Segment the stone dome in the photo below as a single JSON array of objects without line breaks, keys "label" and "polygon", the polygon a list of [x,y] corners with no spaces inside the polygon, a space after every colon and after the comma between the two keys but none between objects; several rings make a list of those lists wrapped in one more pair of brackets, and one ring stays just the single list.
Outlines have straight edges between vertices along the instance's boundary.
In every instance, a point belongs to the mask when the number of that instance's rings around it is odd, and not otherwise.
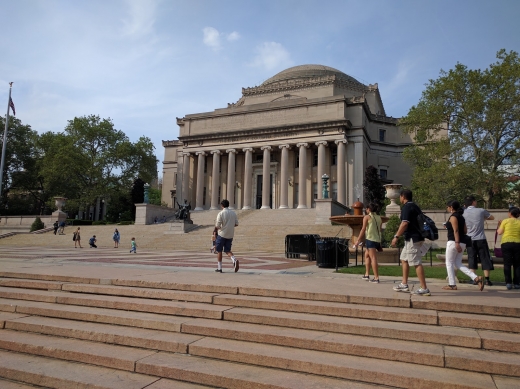
[{"label": "stone dome", "polygon": [[352,83],[364,85],[352,77],[334,68],[322,65],[300,65],[298,66],[292,67],[282,71],[265,81],[260,85],[265,86],[276,82],[289,80],[328,76],[334,75],[339,79]]}]

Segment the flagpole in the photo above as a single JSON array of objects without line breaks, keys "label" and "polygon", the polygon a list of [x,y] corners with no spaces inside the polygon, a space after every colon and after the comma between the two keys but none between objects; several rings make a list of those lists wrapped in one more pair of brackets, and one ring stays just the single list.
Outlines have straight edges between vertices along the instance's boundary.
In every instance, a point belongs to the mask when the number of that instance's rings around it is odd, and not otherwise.
[{"label": "flagpole", "polygon": [[10,82],[9,97],[7,106],[7,110],[5,126],[3,141],[2,152],[0,166],[0,205],[2,202],[2,192],[3,176],[5,159],[6,149],[7,137],[9,118],[9,114],[11,98],[11,91],[13,82]]}]

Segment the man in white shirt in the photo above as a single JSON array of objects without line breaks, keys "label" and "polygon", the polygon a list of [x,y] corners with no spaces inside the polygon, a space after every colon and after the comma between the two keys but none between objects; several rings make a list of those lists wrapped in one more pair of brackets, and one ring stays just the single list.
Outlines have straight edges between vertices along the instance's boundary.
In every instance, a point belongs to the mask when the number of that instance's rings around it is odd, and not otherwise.
[{"label": "man in white shirt", "polygon": [[218,254],[218,265],[215,271],[222,274],[222,252],[224,251],[228,257],[230,257],[233,262],[234,270],[236,273],[239,269],[239,261],[235,257],[231,250],[232,241],[234,236],[234,229],[238,224],[238,219],[236,213],[232,210],[229,209],[229,201],[225,199],[221,201],[222,211],[217,215],[216,224],[218,230],[218,234],[215,245],[215,249]]},{"label": "man in white shirt", "polygon": [[489,278],[490,271],[495,269],[494,268],[484,230],[484,224],[485,220],[493,220],[494,218],[487,210],[480,208],[476,208],[477,202],[474,196],[467,196],[465,199],[465,204],[466,208],[463,215],[464,216],[467,228],[467,235],[472,239],[472,245],[467,245],[468,259],[468,266],[474,273],[478,268],[478,263],[480,259],[485,278],[485,285],[492,286],[492,283]]}]

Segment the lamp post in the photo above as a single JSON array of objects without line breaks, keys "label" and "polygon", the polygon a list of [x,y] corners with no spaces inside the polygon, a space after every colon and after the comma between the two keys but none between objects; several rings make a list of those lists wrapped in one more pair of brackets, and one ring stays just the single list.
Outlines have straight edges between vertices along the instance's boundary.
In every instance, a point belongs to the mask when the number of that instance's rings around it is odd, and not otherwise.
[{"label": "lamp post", "polygon": [[327,174],[323,174],[322,177],[321,176],[323,182],[322,187],[322,197],[323,199],[327,199],[329,198],[328,183],[329,177]]}]

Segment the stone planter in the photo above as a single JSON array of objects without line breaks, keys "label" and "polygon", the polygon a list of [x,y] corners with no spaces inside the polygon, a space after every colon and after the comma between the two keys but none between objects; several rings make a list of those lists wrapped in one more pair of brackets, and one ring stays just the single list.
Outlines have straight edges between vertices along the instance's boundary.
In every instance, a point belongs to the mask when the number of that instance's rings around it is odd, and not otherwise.
[{"label": "stone planter", "polygon": [[389,201],[391,202],[386,208],[386,215],[400,214],[400,207],[396,202],[396,201],[400,196],[400,192],[402,188],[402,184],[386,184],[388,185],[384,185],[386,192],[386,197],[391,200]]},{"label": "stone planter", "polygon": [[377,255],[377,260],[379,264],[384,263],[399,263],[399,249],[397,248],[383,248],[383,252],[378,252]]}]

